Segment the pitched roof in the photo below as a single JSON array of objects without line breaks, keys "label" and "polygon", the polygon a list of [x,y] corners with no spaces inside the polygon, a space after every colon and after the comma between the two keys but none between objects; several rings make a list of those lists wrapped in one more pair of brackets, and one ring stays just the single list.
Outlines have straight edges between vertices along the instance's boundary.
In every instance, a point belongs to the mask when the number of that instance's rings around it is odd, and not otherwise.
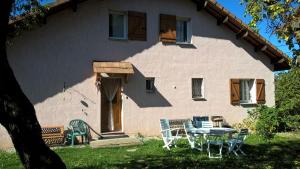
[{"label": "pitched roof", "polygon": [[[197,4],[197,10],[199,11],[204,10],[217,19],[217,25],[224,25],[234,32],[236,35],[237,39],[243,39],[253,45],[256,52],[262,52],[271,59],[271,63],[274,64],[274,71],[286,70],[290,69],[290,64],[289,66],[290,61],[289,57],[281,51],[271,43],[263,37],[254,31],[247,25],[243,21],[239,19],[233,14],[227,10],[222,6],[215,1],[217,0],[191,0]],[[87,0],[56,0],[56,2],[48,5],[48,9],[47,16],[51,15],[67,8],[72,7],[74,11],[76,11],[77,3],[85,1]],[[10,22],[10,26],[22,19],[21,18],[13,22]]]}]

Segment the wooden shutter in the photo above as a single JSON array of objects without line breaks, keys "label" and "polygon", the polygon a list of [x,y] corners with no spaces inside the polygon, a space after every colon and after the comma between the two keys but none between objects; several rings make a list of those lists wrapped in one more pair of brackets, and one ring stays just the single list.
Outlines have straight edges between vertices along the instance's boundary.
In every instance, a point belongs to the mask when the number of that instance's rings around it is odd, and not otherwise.
[{"label": "wooden shutter", "polygon": [[131,40],[146,41],[147,39],[147,17],[146,13],[137,12],[133,11],[128,11],[128,39]]},{"label": "wooden shutter", "polygon": [[231,103],[232,105],[236,105],[240,104],[240,80],[238,79],[231,79],[230,82],[230,89],[231,93],[229,94],[231,94],[230,99],[231,97]]},{"label": "wooden shutter", "polygon": [[265,104],[266,100],[265,102],[265,81],[262,79],[257,79],[256,82],[256,95],[257,103],[260,104]]},{"label": "wooden shutter", "polygon": [[176,16],[170,15],[161,14],[160,17],[160,41],[162,41],[164,43],[176,43]]}]

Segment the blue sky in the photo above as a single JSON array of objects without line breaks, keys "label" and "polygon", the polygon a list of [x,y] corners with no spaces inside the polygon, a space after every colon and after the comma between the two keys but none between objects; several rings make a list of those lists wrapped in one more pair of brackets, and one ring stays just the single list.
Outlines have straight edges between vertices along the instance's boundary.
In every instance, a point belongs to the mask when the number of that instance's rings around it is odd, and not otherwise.
[{"label": "blue sky", "polygon": [[[21,7],[21,5],[28,4],[29,4],[30,1],[28,0],[17,0],[16,3],[17,1],[16,5],[17,7]],[[57,0],[37,0],[39,1],[41,5],[46,5],[54,2]],[[14,10],[16,11],[12,11],[11,14],[13,16],[15,16],[20,15],[26,11],[23,10]]]},{"label": "blue sky", "polygon": [[43,5],[47,5],[47,4],[55,2],[55,0],[40,0],[41,4]]},{"label": "blue sky", "polygon": [[[242,20],[247,24],[248,24],[251,19],[250,17],[246,17],[246,18],[243,16],[244,14],[245,7],[241,5],[240,4],[240,0],[217,0],[218,4],[219,3],[232,13]],[[288,49],[288,45],[287,47],[284,42],[279,43],[277,37],[266,32],[266,23],[261,23],[259,26],[260,31],[259,33],[278,48],[289,56],[292,56],[292,52]]]}]

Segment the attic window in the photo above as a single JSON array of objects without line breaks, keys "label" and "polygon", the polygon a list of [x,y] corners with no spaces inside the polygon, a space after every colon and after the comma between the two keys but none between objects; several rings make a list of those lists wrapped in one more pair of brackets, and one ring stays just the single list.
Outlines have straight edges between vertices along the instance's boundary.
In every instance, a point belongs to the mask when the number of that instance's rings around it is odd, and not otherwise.
[{"label": "attic window", "polygon": [[127,35],[128,23],[127,14],[125,12],[121,12],[111,11],[109,15],[109,37],[115,39],[127,39]]},{"label": "attic window", "polygon": [[178,18],[177,16],[176,23],[176,43],[191,43],[191,37],[192,39],[191,30],[191,23],[190,19],[182,18]]}]

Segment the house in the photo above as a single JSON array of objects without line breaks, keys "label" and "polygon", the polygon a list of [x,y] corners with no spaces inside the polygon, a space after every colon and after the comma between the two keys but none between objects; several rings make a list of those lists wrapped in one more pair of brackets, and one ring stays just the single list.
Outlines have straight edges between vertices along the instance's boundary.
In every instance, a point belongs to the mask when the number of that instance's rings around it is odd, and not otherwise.
[{"label": "house", "polygon": [[[35,107],[38,119],[42,126],[54,126],[63,125],[67,127],[70,120],[75,119],[81,119],[85,121],[95,130],[102,133],[114,131],[122,131],[129,135],[140,133],[145,136],[160,136],[159,118],[190,118],[195,115],[202,115],[209,116],[218,115],[223,116],[229,124],[240,122],[247,117],[247,111],[259,104],[265,104],[272,107],[275,103],[274,92],[274,71],[289,69],[289,59],[280,51],[262,37],[254,32],[247,26],[217,3],[212,1],[160,0],[100,0],[89,0],[78,4],[73,1],[59,1],[51,6],[47,23],[41,27],[25,33],[15,41],[13,46],[9,47],[8,51],[9,61],[22,88]],[[0,127],[0,147],[10,147],[11,143],[5,129]],[[78,7],[77,11],[73,12],[69,6]]]}]

